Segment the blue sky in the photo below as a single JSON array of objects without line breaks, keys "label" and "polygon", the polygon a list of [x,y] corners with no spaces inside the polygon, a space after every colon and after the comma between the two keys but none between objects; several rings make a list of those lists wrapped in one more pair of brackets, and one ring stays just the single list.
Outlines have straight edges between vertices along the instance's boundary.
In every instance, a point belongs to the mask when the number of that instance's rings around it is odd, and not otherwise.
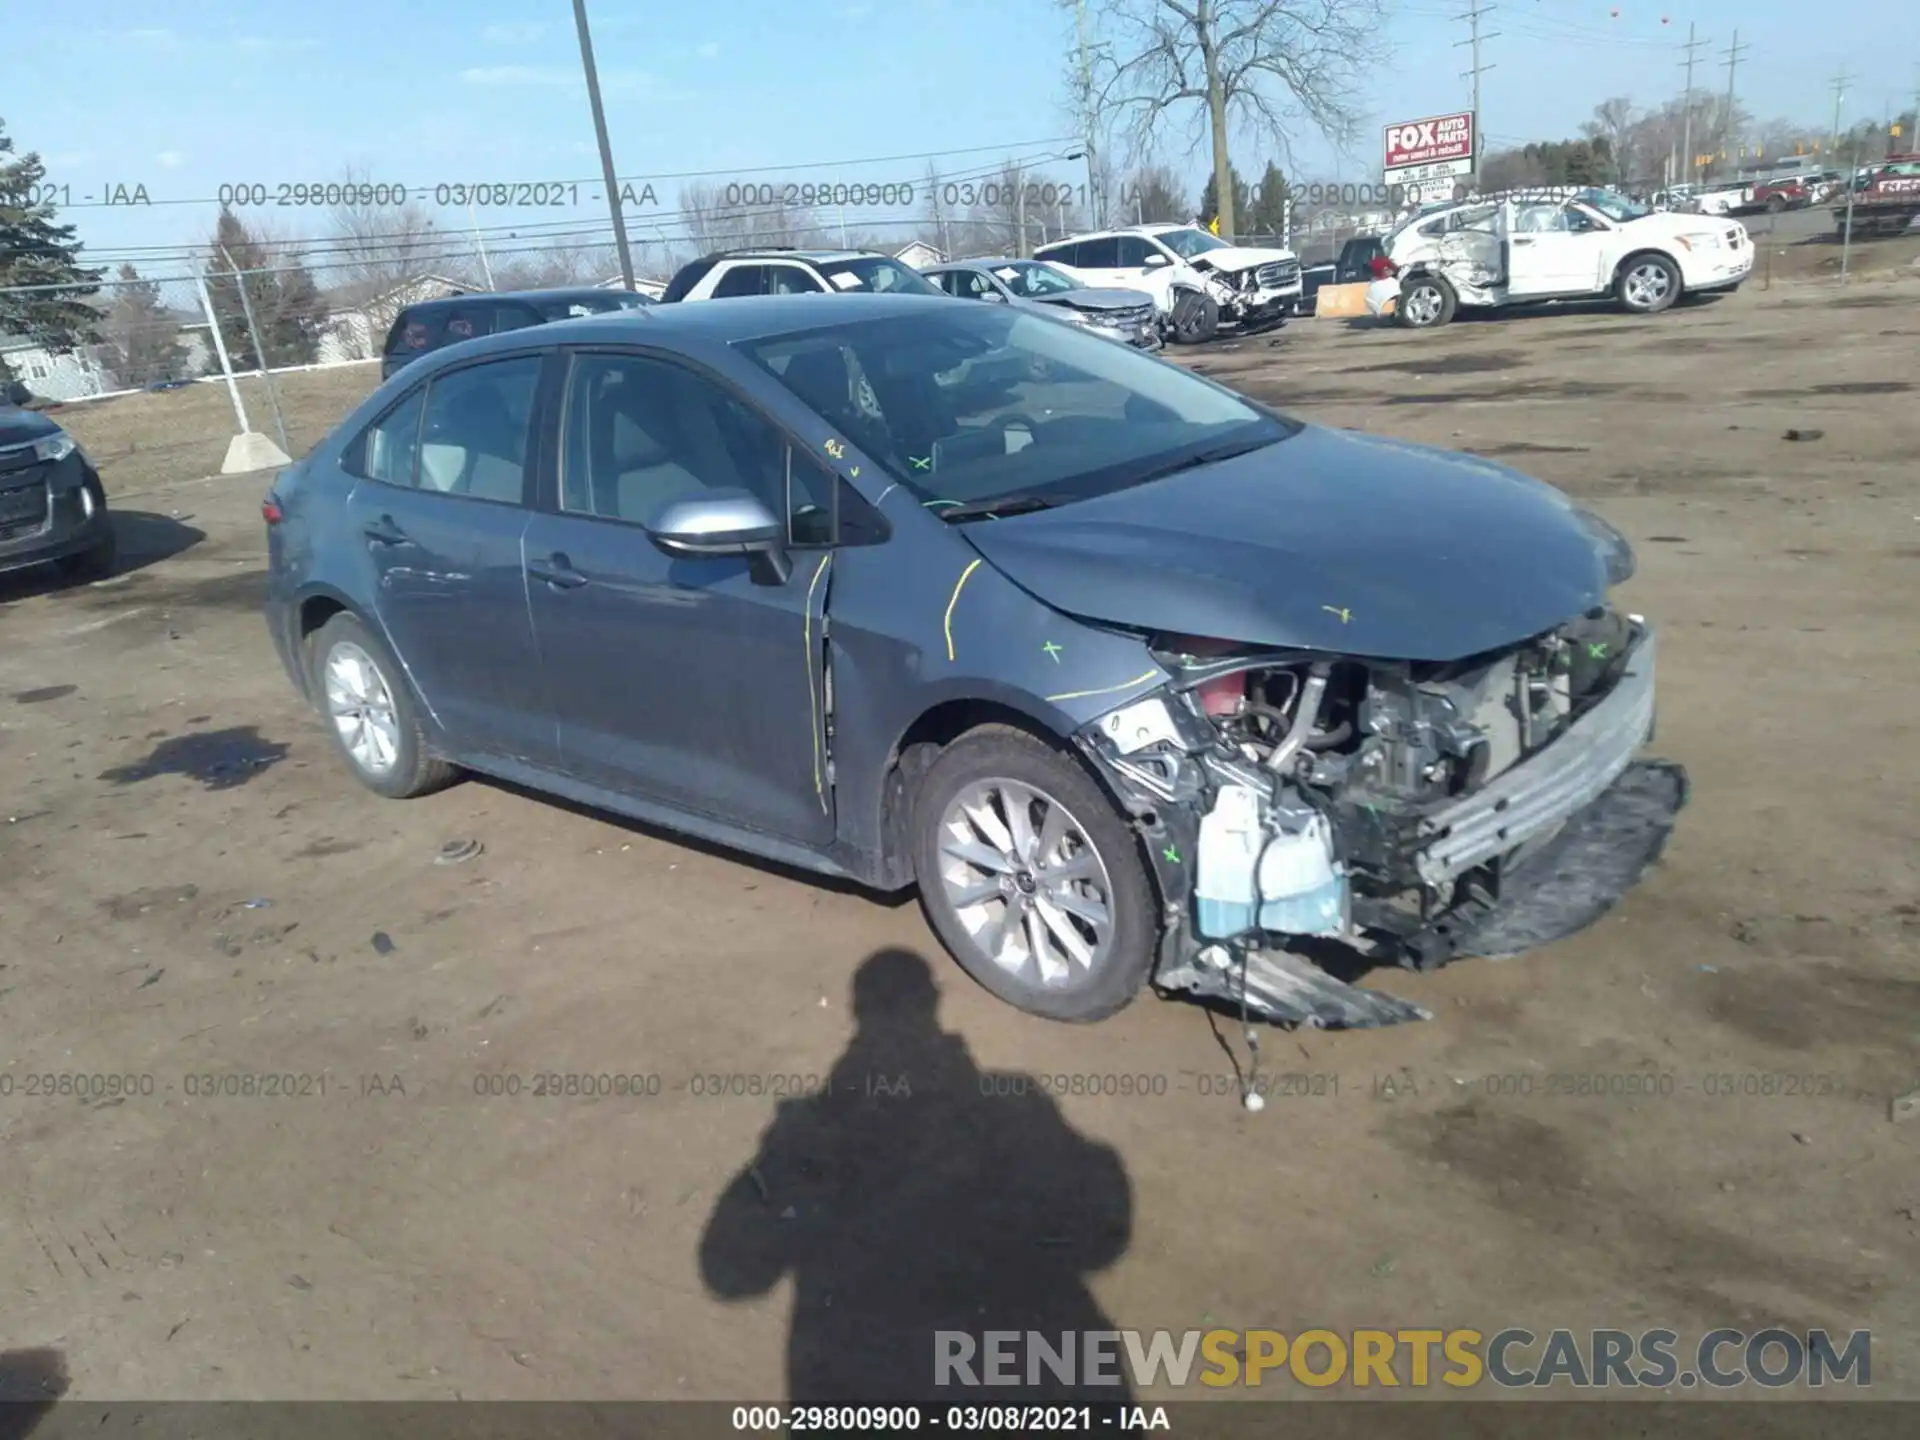
[{"label": "blue sky", "polygon": [[[211,231],[222,183],[338,180],[347,166],[416,188],[469,180],[577,180],[597,191],[598,167],[568,0],[334,0],[316,5],[234,0],[94,0],[72,11],[13,0],[0,67],[0,115],[19,148],[38,150],[74,201],[66,216],[101,255],[202,241]],[[920,181],[926,160],[834,164],[770,174],[772,168],[981,148],[939,160],[943,172],[982,171],[1009,151],[1031,156],[1071,148],[1046,142],[1071,133],[1065,84],[1073,56],[1073,13],[1055,0],[701,0],[588,0],[616,160],[622,177],[653,177],[661,218],[675,212],[681,172],[822,182]],[[1491,0],[1482,123],[1492,142],[1571,135],[1602,98],[1625,94],[1647,103],[1678,93],[1687,22],[1707,38],[1697,82],[1724,90],[1724,51],[1736,26],[1746,51],[1738,75],[1741,99],[1755,114],[1831,122],[1834,73],[1851,72],[1842,120],[1865,119],[1912,102],[1920,59],[1920,4],[1913,0],[1833,0],[1816,8],[1779,0],[1590,4],[1576,0]],[[1465,107],[1466,25],[1445,18],[1484,0],[1409,0],[1397,6],[1365,98],[1373,125]],[[1345,159],[1308,134],[1296,141],[1296,176],[1369,180],[1377,163],[1371,144]],[[583,201],[578,210],[488,212],[488,226],[604,218],[604,207]],[[270,208],[261,214],[284,235],[325,234],[324,211]],[[1205,166],[1183,127],[1162,146],[1167,158],[1197,180]],[[145,185],[152,207],[100,206],[105,185]],[[1258,171],[1268,149],[1248,142],[1235,150],[1243,170]],[[1058,161],[1043,170],[1063,183],[1085,178],[1080,166]]]}]

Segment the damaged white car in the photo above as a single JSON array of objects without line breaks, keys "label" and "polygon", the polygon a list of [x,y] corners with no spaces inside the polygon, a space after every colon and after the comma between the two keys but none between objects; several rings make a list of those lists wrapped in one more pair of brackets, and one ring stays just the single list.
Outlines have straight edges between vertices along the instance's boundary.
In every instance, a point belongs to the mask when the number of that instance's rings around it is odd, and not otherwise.
[{"label": "damaged white car", "polygon": [[1656,211],[1609,190],[1529,191],[1472,199],[1409,218],[1387,237],[1381,275],[1369,286],[1365,308],[1375,317],[1391,314],[1410,329],[1445,325],[1461,307],[1491,308],[1610,296],[1631,313],[1651,314],[1667,309],[1683,296],[1734,290],[1752,273],[1755,252],[1746,228],[1738,221],[1697,214]]},{"label": "damaged white car", "polygon": [[1221,324],[1252,330],[1283,322],[1300,300],[1304,281],[1298,257],[1288,249],[1234,245],[1194,225],[1158,224],[1086,235],[1040,247],[1034,257],[1081,275],[1089,284],[1138,288],[1154,295],[1170,341],[1197,344],[1211,338]]}]

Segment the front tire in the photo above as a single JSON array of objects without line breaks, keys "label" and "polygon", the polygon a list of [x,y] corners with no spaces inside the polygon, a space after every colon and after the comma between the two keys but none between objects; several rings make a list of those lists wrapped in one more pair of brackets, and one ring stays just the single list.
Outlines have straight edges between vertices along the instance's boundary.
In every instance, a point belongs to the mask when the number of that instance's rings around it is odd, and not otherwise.
[{"label": "front tire", "polygon": [[389,799],[413,798],[445,787],[455,776],[454,768],[430,753],[420,712],[398,666],[385,646],[357,616],[344,611],[333,616],[314,633],[308,648],[313,688],[336,749],[364,786]]},{"label": "front tire", "polygon": [[1085,1024],[1122,1010],[1141,990],[1153,962],[1158,936],[1152,885],[1136,837],[1113,802],[1076,762],[1021,730],[990,725],[967,734],[946,749],[924,774],[913,803],[914,859],[923,907],[934,932],[967,973],[989,991],[1030,1015]]},{"label": "front tire", "polygon": [[1179,344],[1200,344],[1212,339],[1217,332],[1219,320],[1219,306],[1211,296],[1197,292],[1184,292],[1176,298],[1172,313],[1172,341]]},{"label": "front tire", "polygon": [[1451,285],[1441,276],[1421,275],[1402,283],[1396,311],[1400,324],[1413,329],[1436,328],[1450,322],[1457,310],[1457,296]]},{"label": "front tire", "polygon": [[1682,291],[1682,278],[1677,264],[1668,256],[1653,251],[1632,256],[1623,264],[1615,284],[1616,298],[1624,309],[1634,314],[1654,314],[1666,310],[1678,300]]}]

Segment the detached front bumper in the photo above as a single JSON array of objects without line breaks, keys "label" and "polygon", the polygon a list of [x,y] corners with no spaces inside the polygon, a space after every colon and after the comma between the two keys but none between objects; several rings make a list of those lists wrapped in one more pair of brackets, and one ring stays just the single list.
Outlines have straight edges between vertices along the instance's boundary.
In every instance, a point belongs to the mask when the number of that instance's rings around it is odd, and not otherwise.
[{"label": "detached front bumper", "polygon": [[1391,315],[1397,306],[1400,295],[1400,284],[1397,278],[1383,278],[1369,282],[1365,295],[1365,308],[1369,317],[1380,318]]}]

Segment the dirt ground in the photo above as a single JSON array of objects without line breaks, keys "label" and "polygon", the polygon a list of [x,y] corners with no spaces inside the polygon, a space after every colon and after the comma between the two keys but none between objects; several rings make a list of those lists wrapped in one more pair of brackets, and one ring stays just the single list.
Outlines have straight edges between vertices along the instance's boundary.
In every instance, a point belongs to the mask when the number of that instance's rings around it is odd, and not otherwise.
[{"label": "dirt ground", "polygon": [[[828,887],[485,782],[402,805],[359,789],[287,687],[260,623],[262,477],[201,481],[105,448],[127,572],[82,590],[0,584],[0,854],[9,942],[0,961],[0,1349],[56,1349],[86,1398],[780,1398],[838,1370],[885,1391],[896,1350],[863,1346],[864,1325],[913,1326],[933,1256],[968,1255],[981,1322],[1164,1327],[1551,1326],[1872,1328],[1875,1394],[1920,1396],[1920,1123],[1893,1123],[1891,1098],[1920,1084],[1916,621],[1920,552],[1920,280],[1882,280],[1846,291],[1776,288],[1639,321],[1601,309],[1461,323],[1430,335],[1306,323],[1194,356],[1201,369],[1309,418],[1497,456],[1586,498],[1635,540],[1642,562],[1628,598],[1664,628],[1658,752],[1689,766],[1695,793],[1664,864],[1596,929],[1525,959],[1370,978],[1435,1015],[1383,1033],[1265,1035],[1263,1066],[1297,1076],[1246,1114],[1205,1012],[1150,996],[1095,1028],[1030,1021],[979,991],[939,952],[915,906]],[[122,417],[180,400],[176,392],[120,402]],[[481,854],[437,864],[442,845],[469,839]],[[930,975],[938,1015],[913,1000]]]}]

